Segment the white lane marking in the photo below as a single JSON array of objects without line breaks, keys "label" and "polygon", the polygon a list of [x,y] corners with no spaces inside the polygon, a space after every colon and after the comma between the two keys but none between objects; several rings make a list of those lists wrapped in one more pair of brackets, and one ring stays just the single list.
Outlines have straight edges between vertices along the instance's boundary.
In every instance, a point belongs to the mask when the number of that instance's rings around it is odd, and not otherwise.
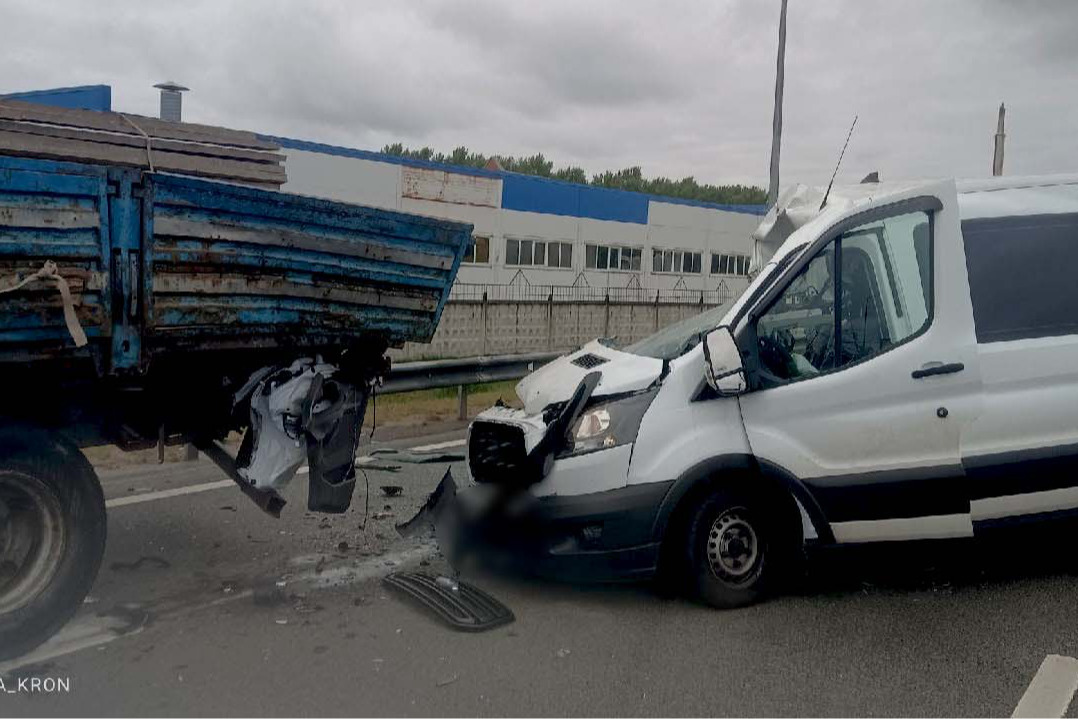
[{"label": "white lane marking", "polygon": [[[230,480],[217,481],[152,492],[147,492],[132,496],[126,496],[106,500],[106,508],[125,506],[196,493],[234,486],[234,482]],[[430,451],[466,445],[466,439],[452,441],[408,448],[408,451],[419,452]],[[358,457],[355,462],[356,466],[377,462],[385,458],[366,455]],[[296,475],[309,474],[309,467],[303,466],[297,470]]]},{"label": "white lane marking", "polygon": [[1078,659],[1057,655],[1047,655],[1013,713],[1011,717],[1062,717],[1066,712],[1078,686]]},{"label": "white lane marking", "polygon": [[841,542],[861,542],[894,541],[913,539],[937,539],[967,537],[973,536],[972,520],[969,514],[954,514],[895,519],[840,522],[831,524],[836,541]]},{"label": "white lane marking", "polygon": [[409,448],[409,451],[418,452],[426,452],[462,446],[466,445],[467,441],[466,439],[459,439],[438,443],[419,446]]},{"label": "white lane marking", "polygon": [[[40,647],[29,654],[0,664],[0,677],[18,668],[47,661],[69,654],[108,643],[116,639],[142,633],[143,627],[127,631],[125,622],[118,619],[89,616],[75,620]],[[288,578],[286,586],[309,584],[317,589],[340,587],[376,579],[434,555],[438,549],[432,542],[404,549],[400,551],[368,559],[353,565],[333,566],[321,571],[310,569]],[[157,621],[179,617],[252,597],[254,593],[250,588],[226,596],[165,611],[156,616]],[[308,566],[314,562],[316,555],[295,557],[290,563]]]},{"label": "white lane marking", "polygon": [[30,653],[0,664],[0,676],[24,666],[41,663],[68,654],[92,647],[108,643],[122,636],[127,636],[141,632],[141,627],[126,632],[122,631],[125,624],[122,620],[90,616],[74,621],[45,643]]},{"label": "white lane marking", "polygon": [[107,508],[120,507],[179,496],[198,493],[222,488],[235,486],[234,481],[226,479],[217,481],[140,494],[131,496],[124,496],[106,500],[105,504]]}]

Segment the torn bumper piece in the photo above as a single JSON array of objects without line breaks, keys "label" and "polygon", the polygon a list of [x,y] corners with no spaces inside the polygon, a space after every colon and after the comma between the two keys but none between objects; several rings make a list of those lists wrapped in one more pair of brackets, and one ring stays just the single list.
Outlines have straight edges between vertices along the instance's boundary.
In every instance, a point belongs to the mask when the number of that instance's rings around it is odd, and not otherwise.
[{"label": "torn bumper piece", "polygon": [[324,362],[319,358],[301,358],[284,367],[267,367],[254,373],[233,398],[233,409],[249,406],[249,425],[234,461],[224,448],[205,441],[200,447],[263,509],[277,517],[285,503],[279,493],[292,479],[305,460],[308,467],[308,510],[340,514],[349,508],[355,484],[355,460],[369,389],[366,374],[343,372],[338,366]]},{"label": "torn bumper piece", "polygon": [[403,536],[414,536],[433,527],[439,546],[454,566],[473,558],[490,568],[570,581],[601,582],[645,579],[654,575],[658,564],[660,544],[655,531],[659,510],[674,482],[657,482],[580,495],[540,497],[502,485],[478,484],[459,489],[449,470],[416,517],[397,527]]}]

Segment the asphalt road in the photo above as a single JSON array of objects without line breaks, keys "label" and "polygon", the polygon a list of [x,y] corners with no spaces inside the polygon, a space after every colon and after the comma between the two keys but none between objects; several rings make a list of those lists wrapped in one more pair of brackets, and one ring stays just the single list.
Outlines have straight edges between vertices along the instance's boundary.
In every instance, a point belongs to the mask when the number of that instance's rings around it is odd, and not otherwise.
[{"label": "asphalt road", "polygon": [[[75,715],[892,715],[932,716],[1011,715],[1047,654],[1078,656],[1078,570],[1073,531],[1009,535],[984,542],[822,553],[811,558],[808,575],[790,593],[749,609],[719,612],[639,586],[579,586],[487,576],[469,577],[514,609],[515,623],[480,635],[454,632],[382,588],[380,576],[402,566],[444,567],[433,545],[397,539],[392,524],[410,515],[454,461],[406,462],[409,456],[379,454],[366,466],[371,492],[369,507],[361,485],[349,513],[328,518],[305,513],[302,476],[293,484],[282,520],[265,517],[232,487],[207,487],[223,477],[206,462],[139,468],[101,475],[110,504],[109,546],[99,580],[79,615],[59,636],[29,657],[0,666],[0,716]],[[397,446],[434,445],[427,453],[461,452],[458,435],[407,441]],[[20,692],[18,679],[64,679],[69,690]],[[401,497],[385,498],[379,488],[386,483],[404,487]]]}]

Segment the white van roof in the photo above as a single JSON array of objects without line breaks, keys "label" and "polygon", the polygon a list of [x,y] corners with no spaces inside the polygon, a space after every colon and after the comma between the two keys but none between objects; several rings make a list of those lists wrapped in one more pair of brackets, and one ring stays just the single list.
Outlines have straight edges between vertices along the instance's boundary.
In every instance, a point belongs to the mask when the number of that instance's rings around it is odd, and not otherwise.
[{"label": "white van roof", "polygon": [[975,180],[962,180],[956,182],[959,198],[960,215],[962,219],[1066,213],[1078,213],[1078,174],[1018,177],[997,177]]},{"label": "white van roof", "polygon": [[[1000,177],[970,180],[955,180],[961,220],[985,218],[1049,214],[1078,213],[1078,174]],[[820,206],[826,188],[796,185],[787,188],[779,197],[776,205],[769,210],[753,234],[754,246],[750,272],[757,272],[772,258],[793,232],[822,214]],[[828,208],[847,210],[869,199],[932,184],[931,180],[906,181],[834,186],[828,196]]]}]

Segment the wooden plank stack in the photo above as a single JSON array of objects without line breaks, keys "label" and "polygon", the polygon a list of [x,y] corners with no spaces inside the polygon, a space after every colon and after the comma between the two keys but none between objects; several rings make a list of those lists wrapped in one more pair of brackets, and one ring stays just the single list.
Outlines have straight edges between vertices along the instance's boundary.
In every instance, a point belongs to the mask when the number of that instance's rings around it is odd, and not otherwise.
[{"label": "wooden plank stack", "polygon": [[249,132],[197,124],[171,122],[149,117],[102,111],[60,108],[0,98],[0,155],[123,166],[202,177],[279,190],[286,178],[280,147]]}]

